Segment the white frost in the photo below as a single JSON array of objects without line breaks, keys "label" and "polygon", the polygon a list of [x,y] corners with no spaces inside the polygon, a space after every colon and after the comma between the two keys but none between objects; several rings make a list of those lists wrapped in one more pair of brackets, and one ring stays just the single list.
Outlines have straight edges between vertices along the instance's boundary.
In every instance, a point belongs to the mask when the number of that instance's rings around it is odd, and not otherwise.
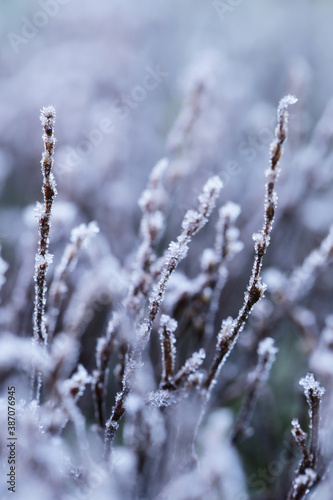
[{"label": "white frost", "polygon": [[320,385],[315,379],[313,374],[312,373],[308,373],[305,377],[300,379],[299,384],[303,387],[304,393],[306,397],[308,402],[309,402],[311,395],[314,397],[321,399],[325,392],[325,389],[322,387]]}]

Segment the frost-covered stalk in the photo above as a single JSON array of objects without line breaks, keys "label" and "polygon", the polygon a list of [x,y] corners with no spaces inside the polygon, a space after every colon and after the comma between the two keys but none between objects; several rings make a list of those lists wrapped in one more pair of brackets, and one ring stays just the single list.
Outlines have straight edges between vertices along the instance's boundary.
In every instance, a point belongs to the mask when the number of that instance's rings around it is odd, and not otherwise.
[{"label": "frost-covered stalk", "polygon": [[216,228],[215,251],[216,255],[220,256],[221,261],[226,259],[242,250],[243,244],[238,240],[239,234],[239,230],[234,226],[236,221],[240,214],[241,210],[240,206],[232,202],[228,202],[219,209],[219,219]]},{"label": "frost-covered stalk", "polygon": [[44,208],[39,203],[37,207],[39,222],[39,243],[35,261],[35,272],[34,276],[35,282],[35,294],[34,317],[33,325],[35,342],[36,341],[47,345],[47,334],[45,320],[46,289],[46,276],[49,265],[52,261],[52,256],[49,252],[49,240],[51,216],[54,199],[57,193],[55,180],[52,172],[54,149],[56,140],[54,137],[54,128],[56,113],[53,106],[42,107],[40,118],[44,131],[43,137],[44,147],[41,164],[43,179],[43,185],[42,190],[44,198]]},{"label": "frost-covered stalk", "polygon": [[174,370],[176,353],[175,343],[176,341],[174,333],[178,326],[176,321],[167,315],[161,315],[160,326],[159,332],[161,349],[162,359],[162,371],[161,388],[166,389],[173,385]]},{"label": "frost-covered stalk", "polygon": [[258,362],[254,371],[249,374],[248,379],[248,385],[245,400],[242,409],[241,409],[237,419],[231,441],[236,442],[248,432],[249,425],[261,387],[267,380],[272,366],[275,360],[278,350],[274,345],[274,339],[267,337],[259,343],[259,346],[257,351],[258,355]]},{"label": "frost-covered stalk", "polygon": [[206,340],[210,339],[214,332],[214,325],[216,314],[218,309],[221,292],[227,279],[228,273],[226,267],[226,261],[231,259],[243,249],[243,244],[239,239],[239,230],[235,227],[235,223],[241,211],[240,206],[232,202],[228,202],[219,209],[219,219],[216,228],[216,235],[214,252],[214,262],[211,271],[215,285],[212,290],[212,295],[205,325],[205,334]]},{"label": "frost-covered stalk", "polygon": [[119,422],[125,412],[125,402],[127,397],[130,392],[130,378],[136,368],[136,364],[128,359],[128,355],[126,354],[125,364],[125,368],[122,380],[122,386],[121,391],[117,393],[112,411],[110,418],[106,421],[105,426],[105,437],[104,458],[108,459],[115,434],[119,426]]},{"label": "frost-covered stalk", "polygon": [[142,241],[138,250],[136,262],[133,274],[133,280],[126,301],[126,305],[129,310],[134,313],[138,313],[141,308],[143,299],[149,294],[152,278],[150,271],[151,264],[155,261],[156,257],[153,248],[159,240],[163,231],[165,220],[162,209],[166,197],[166,193],[162,183],[165,172],[168,166],[168,159],[162,159],[156,165],[151,173],[147,189],[142,193],[139,204],[143,213],[140,226],[140,230]]},{"label": "frost-covered stalk", "polygon": [[99,228],[95,221],[93,221],[88,224],[82,224],[72,230],[69,244],[66,247],[60,263],[55,270],[54,280],[50,288],[49,297],[49,310],[47,316],[47,325],[48,341],[50,342],[54,332],[62,304],[68,289],[66,282],[67,275],[75,268],[77,261],[79,251],[87,245],[91,237],[99,232]]},{"label": "frost-covered stalk", "polygon": [[145,347],[150,337],[154,322],[162,304],[168,282],[173,272],[181,261],[186,257],[188,250],[188,245],[194,235],[205,226],[215,206],[216,200],[223,186],[219,177],[216,176],[209,179],[205,185],[202,194],[198,196],[199,204],[198,211],[188,210],[184,218],[182,225],[182,231],[176,242],[171,242],[169,246],[159,282],[152,292],[149,302],[148,314],[145,320],[138,330],[137,341],[137,347],[141,352]]},{"label": "frost-covered stalk", "polygon": [[309,412],[310,422],[309,427],[311,431],[309,445],[306,445],[306,434],[301,428],[297,418],[292,421],[293,428],[292,433],[295,440],[302,452],[302,458],[296,470],[296,474],[290,490],[288,494],[287,500],[302,500],[308,494],[310,490],[321,478],[318,469],[319,441],[320,406],[325,390],[315,379],[312,373],[308,373],[305,377],[300,380],[300,385],[303,387],[305,396],[309,407]]},{"label": "frost-covered stalk", "polygon": [[218,338],[215,357],[203,385],[204,390],[208,393],[216,381],[220,370],[224,362],[234,346],[239,334],[243,329],[246,321],[256,303],[263,297],[266,287],[262,282],[261,277],[261,270],[264,256],[270,242],[270,235],[272,230],[277,202],[277,195],[275,191],[275,184],[279,174],[278,163],[282,153],[282,149],[287,133],[288,111],[288,106],[298,101],[295,97],[288,95],[280,101],[277,112],[277,125],[275,131],[275,137],[270,149],[270,165],[265,173],[267,181],[266,185],[264,223],[261,232],[253,235],[255,243],[255,257],[250,280],[245,294],[244,303],[235,320],[231,318],[222,322],[221,328]]},{"label": "frost-covered stalk", "polygon": [[105,408],[106,386],[109,363],[113,352],[120,323],[120,319],[117,314],[113,314],[113,316],[109,322],[105,336],[98,339],[96,350],[96,369],[93,373],[92,382],[92,390],[94,397],[96,419],[100,427],[103,428],[105,424]]},{"label": "frost-covered stalk", "polygon": [[108,458],[110,447],[121,418],[125,411],[125,401],[127,396],[130,391],[130,378],[133,374],[136,368],[141,362],[141,355],[149,340],[156,317],[160,310],[164,297],[167,285],[172,274],[180,262],[186,257],[188,249],[188,245],[192,238],[207,222],[215,206],[216,200],[222,188],[222,183],[219,177],[216,176],[209,179],[204,186],[203,191],[198,198],[199,204],[198,211],[190,210],[186,213],[182,225],[182,231],[176,242],[171,242],[168,249],[159,282],[156,286],[151,294],[149,302],[148,313],[144,321],[138,327],[137,332],[137,336],[134,349],[130,354],[126,363],[126,367],[122,382],[122,390],[117,394],[115,404],[112,410],[112,413],[105,425],[105,454]]}]

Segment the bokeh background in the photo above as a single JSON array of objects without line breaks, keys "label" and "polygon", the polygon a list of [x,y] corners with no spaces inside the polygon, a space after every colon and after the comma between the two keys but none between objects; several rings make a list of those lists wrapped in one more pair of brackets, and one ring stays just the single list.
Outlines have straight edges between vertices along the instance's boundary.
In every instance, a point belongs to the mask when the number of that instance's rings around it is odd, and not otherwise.
[{"label": "bokeh background", "polygon": [[[172,209],[168,217],[168,228],[160,249],[179,233],[179,226],[185,211],[193,206],[205,180],[212,174],[218,174],[224,182],[222,202],[229,200],[239,204],[242,210],[238,223],[244,248],[230,265],[229,283],[221,299],[220,318],[236,314],[241,304],[253,257],[252,233],[260,228],[263,213],[264,175],[274,130],[277,104],[284,94],[295,94],[300,101],[290,110],[289,135],[281,165],[283,170],[278,187],[279,203],[276,225],[265,264],[289,274],[325,237],[332,223],[333,159],[331,148],[333,140],[332,2],[328,0],[177,0],[97,0],[90,2],[75,0],[2,0],[0,7],[0,236],[3,258],[8,262],[7,281],[2,290],[3,325],[11,322],[10,304],[14,301],[22,319],[18,333],[23,336],[31,335],[34,254],[38,238],[34,209],[37,200],[41,201],[41,179],[40,162],[42,144],[39,114],[42,106],[52,104],[57,112],[55,135],[57,140],[54,172],[58,189],[51,235],[51,249],[57,264],[72,228],[79,223],[96,220],[102,230],[97,244],[80,265],[91,268],[96,260],[110,252],[125,266],[130,265],[136,247],[141,213],[137,202],[153,166],[163,156],[171,157],[174,176]],[[287,319],[266,333],[276,337],[280,352],[272,375],[273,399],[282,402],[278,406],[268,399],[259,409],[258,428],[267,425],[269,439],[257,445],[251,437],[242,449],[245,470],[251,474],[270,459],[272,450],[278,453],[283,437],[289,433],[291,418],[307,410],[297,384],[300,376],[306,375],[312,343]],[[302,305],[315,314],[316,332],[322,330],[332,307],[332,270],[328,267],[319,276]],[[230,364],[237,373],[251,366],[252,361],[244,361],[253,337],[271,310],[267,304],[250,323],[247,334]],[[193,243],[189,257],[181,268],[193,277],[197,268],[197,257],[213,236],[213,221]],[[104,272],[101,266],[80,283],[80,266],[71,286],[91,282],[91,275]],[[230,396],[225,403],[235,409],[239,403]],[[271,412],[272,425],[265,424],[267,412]],[[88,354],[82,359],[89,365]],[[106,321],[103,315],[95,321]]]}]

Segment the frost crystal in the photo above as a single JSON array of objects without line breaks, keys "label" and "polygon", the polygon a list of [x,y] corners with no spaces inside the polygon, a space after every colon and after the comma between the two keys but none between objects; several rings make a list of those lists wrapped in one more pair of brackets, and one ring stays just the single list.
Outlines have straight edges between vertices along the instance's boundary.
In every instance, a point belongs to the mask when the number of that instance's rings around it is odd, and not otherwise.
[{"label": "frost crystal", "polygon": [[220,217],[227,218],[229,219],[231,223],[234,223],[239,216],[241,212],[241,208],[240,205],[232,202],[227,202],[224,206],[220,208],[219,213]]},{"label": "frost crystal", "polygon": [[200,262],[202,271],[205,272],[209,272],[209,270],[214,268],[218,262],[218,259],[216,253],[213,249],[207,248],[206,248],[202,254]]},{"label": "frost crystal", "polygon": [[288,94],[281,99],[279,103],[277,112],[278,120],[280,120],[283,115],[287,110],[288,107],[298,102],[298,100],[295,96]]},{"label": "frost crystal", "polygon": [[89,376],[87,370],[82,366],[84,365],[79,364],[77,370],[70,379],[64,382],[64,388],[66,392],[72,395],[75,399],[79,399],[83,394],[85,390],[86,385],[90,384],[91,380],[91,376]]},{"label": "frost crystal", "polygon": [[299,425],[299,420],[296,418],[294,418],[291,423],[294,428],[298,427]]},{"label": "frost crystal", "polygon": [[201,214],[192,209],[187,211],[184,217],[184,219],[182,223],[182,229],[187,233],[195,234],[193,233],[197,231],[199,226],[202,219],[202,218]]},{"label": "frost crystal", "polygon": [[155,166],[152,171],[150,177],[150,187],[155,188],[161,181],[169,165],[169,160],[166,158],[162,158]]},{"label": "frost crystal", "polygon": [[160,322],[161,326],[166,328],[170,333],[174,333],[178,325],[177,321],[165,314],[164,313],[161,317]]},{"label": "frost crystal", "polygon": [[265,236],[260,232],[258,233],[254,233],[252,237],[256,245],[256,246],[261,245],[262,247],[265,243]]},{"label": "frost crystal", "polygon": [[309,488],[312,486],[317,477],[317,475],[314,470],[310,468],[306,468],[304,474],[298,475],[295,479],[295,485],[296,487],[301,486],[306,486]]},{"label": "frost crystal", "polygon": [[308,402],[309,406],[311,406],[311,399],[313,398],[317,398],[320,400],[324,394],[326,390],[322,387],[320,385],[315,379],[313,374],[312,373],[308,373],[305,377],[300,379],[299,383],[303,388],[305,396]]},{"label": "frost crystal", "polygon": [[186,361],[184,365],[179,371],[175,377],[175,381],[179,382],[183,379],[196,372],[203,362],[206,356],[205,349],[201,349],[197,352],[193,353],[191,357]]},{"label": "frost crystal", "polygon": [[267,380],[271,369],[274,362],[276,358],[276,354],[279,350],[274,345],[274,341],[271,337],[267,337],[259,343],[257,352],[259,356],[262,360],[263,368],[262,366],[261,380],[263,381]]},{"label": "frost crystal", "polygon": [[156,408],[165,407],[175,404],[177,400],[174,394],[168,390],[162,390],[161,388],[161,390],[149,392],[147,398],[147,404]]},{"label": "frost crystal", "polygon": [[271,337],[267,337],[259,343],[258,349],[257,351],[259,355],[263,355],[267,354],[271,357],[272,357],[274,362],[276,353],[278,352],[278,347],[277,349],[274,345],[274,341]]},{"label": "frost crystal", "polygon": [[99,229],[98,225],[94,220],[87,225],[88,224],[81,224],[77,227],[72,230],[71,236],[70,238],[71,242],[76,244],[76,245],[80,243],[83,245],[81,246],[86,246],[90,239],[90,238],[99,233]]},{"label": "frost crystal", "polygon": [[216,200],[219,195],[221,190],[223,186],[221,179],[217,176],[216,176],[209,179],[205,185],[203,189],[203,193],[199,195],[198,199],[200,204],[199,210],[205,217],[209,217],[213,209],[214,209]]},{"label": "frost crystal", "polygon": [[51,106],[44,106],[41,111],[40,120],[43,127],[47,127],[52,128],[54,127],[56,115],[56,111],[54,107],[50,105]]},{"label": "frost crystal", "polygon": [[224,340],[229,339],[234,325],[234,321],[232,317],[228,317],[227,319],[223,320],[220,331],[218,335],[218,345],[220,345]]}]

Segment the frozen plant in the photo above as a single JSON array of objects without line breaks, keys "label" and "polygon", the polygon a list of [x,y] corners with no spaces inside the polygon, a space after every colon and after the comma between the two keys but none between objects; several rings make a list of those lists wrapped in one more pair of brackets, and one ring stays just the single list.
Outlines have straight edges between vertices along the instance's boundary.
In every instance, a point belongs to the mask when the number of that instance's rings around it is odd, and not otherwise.
[{"label": "frozen plant", "polygon": [[[280,160],[287,135],[288,109],[297,100],[288,94],[278,105],[276,126],[269,154],[269,166],[265,173],[264,220],[260,231],[253,234],[254,252],[250,253],[250,279],[236,273],[250,239],[240,203],[224,200],[213,213],[224,185],[219,175],[211,171],[199,194],[196,208],[187,208],[182,220],[171,224],[173,193],[187,174],[184,170],[179,177],[174,175],[176,162],[182,157],[201,111],[212,80],[206,89],[204,83],[195,85],[170,138],[170,157],[158,161],[139,200],[141,215],[137,245],[128,256],[116,257],[110,247],[102,221],[82,222],[80,210],[58,239],[52,240],[51,221],[56,220],[55,181],[53,176],[55,111],[53,107],[42,108],[44,150],[42,161],[44,205],[38,205],[38,233],[35,266],[35,295],[31,341],[23,329],[20,336],[11,331],[9,319],[1,342],[0,373],[5,381],[13,378],[22,395],[18,415],[22,425],[22,453],[19,457],[26,485],[31,481],[33,494],[41,480],[43,499],[76,498],[83,492],[86,496],[124,500],[220,498],[246,500],[257,492],[247,491],[246,470],[252,461],[243,450],[243,437],[260,447],[262,441],[273,442],[272,420],[269,413],[270,393],[276,391],[275,371],[280,373],[287,340],[276,327],[286,311],[297,326],[305,330],[318,319],[310,304],[296,306],[315,286],[314,276],[318,268],[326,269],[331,257],[331,232],[316,251],[303,261],[297,288],[291,286],[298,272],[275,271],[267,281],[273,293],[284,292],[287,299],[269,307],[269,297],[255,317],[263,316],[260,329],[248,323],[251,313],[267,291],[262,276],[264,258],[273,239],[277,208],[277,180],[280,174]],[[322,452],[320,442],[320,406],[324,391],[311,373],[301,380],[309,409],[310,441],[296,418],[292,422],[294,438],[303,454],[290,489],[285,469],[281,489],[275,498],[301,499],[318,485],[324,485],[330,457]],[[331,338],[327,330],[322,339],[312,338],[315,348],[311,363],[330,348]],[[9,273],[5,287],[16,283],[6,263],[0,259],[0,286]],[[7,318],[14,317],[17,305],[6,300]],[[269,465],[278,450],[278,443],[265,460]],[[227,302],[233,293],[235,317]],[[24,285],[27,298],[33,281]],[[234,398],[241,409],[235,414]],[[29,380],[32,374],[32,397]],[[19,284],[26,274],[21,272]]]},{"label": "frozen plant", "polygon": [[300,380],[300,384],[303,388],[304,392],[309,408],[309,412],[310,422],[309,427],[311,431],[309,445],[307,445],[306,440],[307,437],[296,418],[292,422],[293,429],[292,433],[295,440],[301,449],[302,455],[302,459],[298,466],[293,483],[288,495],[288,500],[302,500],[316,484],[320,479],[324,469],[322,464],[318,464],[319,454],[320,405],[325,391],[315,379],[313,373],[308,373],[305,377]]}]

